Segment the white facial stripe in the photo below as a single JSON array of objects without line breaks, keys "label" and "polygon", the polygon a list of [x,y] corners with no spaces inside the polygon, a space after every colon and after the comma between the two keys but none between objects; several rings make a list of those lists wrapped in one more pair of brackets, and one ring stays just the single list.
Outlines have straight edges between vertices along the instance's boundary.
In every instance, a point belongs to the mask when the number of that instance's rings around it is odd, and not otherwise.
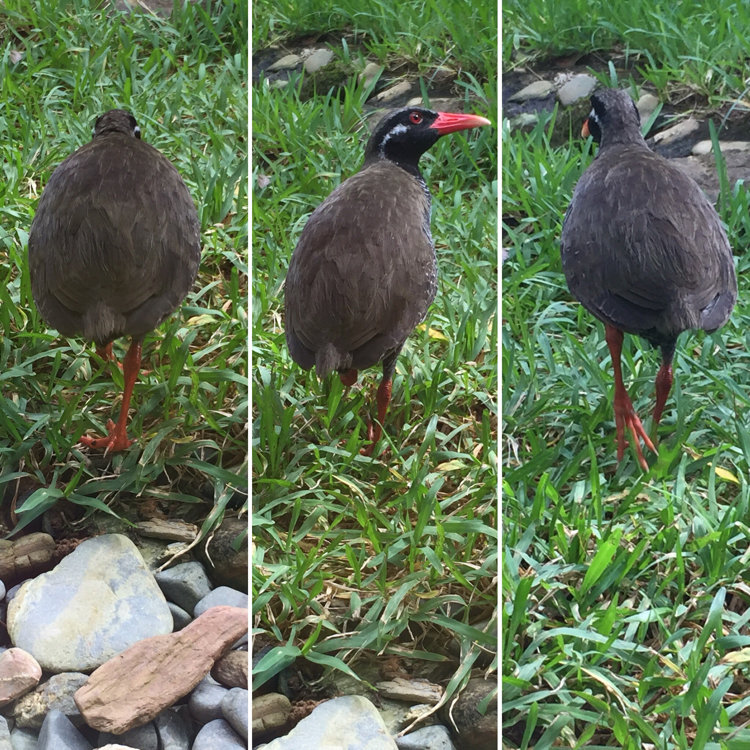
[{"label": "white facial stripe", "polygon": [[389,139],[393,136],[403,133],[407,131],[407,126],[402,124],[398,124],[386,133],[385,137],[382,140],[380,146],[380,151],[381,155],[384,155],[385,147]]}]

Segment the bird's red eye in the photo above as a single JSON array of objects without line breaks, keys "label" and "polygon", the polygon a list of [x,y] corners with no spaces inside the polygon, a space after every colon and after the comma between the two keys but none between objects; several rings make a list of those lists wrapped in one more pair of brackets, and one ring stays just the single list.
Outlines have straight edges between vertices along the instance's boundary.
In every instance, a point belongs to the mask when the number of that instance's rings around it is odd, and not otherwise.
[{"label": "bird's red eye", "polygon": [[409,118],[411,123],[416,124],[417,124],[421,123],[423,118],[421,113],[415,111],[410,113]]}]

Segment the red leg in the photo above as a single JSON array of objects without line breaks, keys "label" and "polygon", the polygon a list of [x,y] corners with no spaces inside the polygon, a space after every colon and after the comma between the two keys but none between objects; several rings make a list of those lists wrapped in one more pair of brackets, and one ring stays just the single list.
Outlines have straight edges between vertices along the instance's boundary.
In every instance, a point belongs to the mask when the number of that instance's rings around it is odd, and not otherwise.
[{"label": "red leg", "polygon": [[99,357],[106,362],[106,361],[115,360],[112,350],[112,342],[110,342],[103,347],[98,345],[96,347],[96,352]]},{"label": "red leg", "polygon": [[126,427],[130,402],[135,382],[139,374],[141,359],[141,341],[133,339],[124,361],[124,386],[122,403],[117,424],[109,420],[108,425],[108,437],[94,438],[86,436],[81,437],[82,444],[95,449],[104,449],[105,453],[126,450],[134,441],[127,438]]},{"label": "red leg", "polygon": [[632,436],[639,462],[644,471],[648,470],[648,465],[644,457],[640,444],[640,438],[650,450],[656,452],[653,443],[645,431],[639,418],[635,412],[623,382],[621,366],[621,352],[624,335],[621,331],[608,324],[605,327],[605,336],[611,355],[614,373],[615,385],[614,400],[613,404],[614,408],[617,437],[617,457],[618,461],[622,460],[627,442],[625,438],[625,428],[627,428]]},{"label": "red leg", "polygon": [[368,433],[367,438],[371,443],[360,450],[360,454],[367,456],[371,455],[375,446],[382,434],[382,426],[384,422],[388,406],[391,398],[392,384],[392,379],[383,377],[377,392],[378,419],[374,425],[371,421],[368,425]]},{"label": "red leg", "polygon": [[671,364],[664,362],[661,366],[657,374],[655,384],[656,402],[653,414],[654,428],[658,427],[664,408],[666,400],[670,392],[673,382],[673,374]]}]

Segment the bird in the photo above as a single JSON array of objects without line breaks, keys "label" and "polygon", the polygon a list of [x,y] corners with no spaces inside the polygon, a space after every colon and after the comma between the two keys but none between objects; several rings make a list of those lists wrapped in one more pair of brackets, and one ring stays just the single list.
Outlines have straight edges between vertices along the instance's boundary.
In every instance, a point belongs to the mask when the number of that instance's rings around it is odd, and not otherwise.
[{"label": "bird", "polygon": [[674,380],[672,363],[679,334],[696,328],[713,333],[728,321],[737,297],[737,280],[731,247],[718,214],[696,182],[674,164],[650,150],[641,132],[639,110],[626,90],[603,89],[590,96],[592,108],[582,128],[582,137],[591,136],[599,146],[597,155],[577,183],[561,229],[561,255],[563,271],[571,294],[592,314],[605,324],[605,336],[614,369],[614,407],[618,462],[622,460],[627,442],[626,433],[631,436],[640,466],[645,471],[649,469],[640,444],[655,453],[656,448],[635,411],[623,381],[620,358],[625,333],[637,335],[661,350],[661,363],[655,379],[655,402],[652,425],[654,439]]},{"label": "bird", "polygon": [[336,370],[345,387],[356,383],[358,371],[382,363],[382,378],[377,391],[377,422],[368,421],[367,444],[360,452],[369,457],[380,438],[391,395],[396,360],[409,334],[423,321],[437,291],[437,269],[435,251],[430,229],[431,194],[418,165],[420,157],[445,134],[492,124],[479,115],[438,112],[416,105],[388,111],[378,122],[368,140],[361,169],[340,184],[309,216],[292,254],[285,281],[285,334],[291,358],[306,371],[314,367],[320,380]]},{"label": "bird", "polygon": [[181,176],[170,161],[154,147],[140,139],[140,131],[132,112],[115,108],[96,118],[92,140],[67,157],[53,172],[41,196],[30,229],[28,241],[28,262],[33,299],[43,320],[62,335],[94,341],[99,357],[113,361],[112,342],[118,337],[131,336],[131,343],[123,362],[124,391],[118,421],[108,420],[108,435],[101,437],[81,436],[82,445],[107,453],[126,449],[135,441],[128,438],[126,428],[131,397],[140,369],[143,338],[177,309],[194,283],[200,263],[200,225],[195,205]]}]

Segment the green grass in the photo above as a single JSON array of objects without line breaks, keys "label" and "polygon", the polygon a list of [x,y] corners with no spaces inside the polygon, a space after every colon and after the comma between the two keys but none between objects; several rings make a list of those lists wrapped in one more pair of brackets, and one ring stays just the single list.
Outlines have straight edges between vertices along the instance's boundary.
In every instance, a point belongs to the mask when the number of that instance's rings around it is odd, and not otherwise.
[{"label": "green grass", "polygon": [[[503,267],[502,399],[503,515],[503,729],[508,747],[742,748],[750,743],[750,698],[748,694],[750,491],[750,432],[747,419],[750,389],[748,278],[750,262],[743,251],[748,235],[750,201],[744,185],[724,186],[720,207],[736,257],[740,297],[729,323],[715,335],[685,334],[678,341],[674,386],[659,432],[659,458],[646,454],[652,468],[644,474],[629,449],[619,466],[615,455],[611,365],[601,326],[569,295],[560,266],[559,241],[562,219],[576,181],[593,156],[575,135],[561,147],[550,146],[551,121],[542,121],[532,132],[502,131],[503,243],[510,255]],[[588,30],[610,23],[598,3],[561,3],[555,15],[532,16],[542,4],[507,4],[506,45],[534,37],[540,57],[571,45],[582,53],[598,46],[601,38],[567,34],[574,9]],[[642,5],[618,6],[616,13],[646,13],[640,28],[654,34],[651,45],[664,50],[664,76],[674,76],[672,38],[660,35],[656,15],[683,31],[687,45],[697,48],[726,20],[721,9],[713,23],[700,29],[681,16],[692,3],[680,3],[672,9]],[[659,353],[629,335],[623,364],[627,385],[637,411],[646,419],[651,410]],[[601,40],[604,47],[629,35],[621,20],[612,14],[613,36]],[[707,53],[712,64],[721,65],[725,48],[718,44]],[[740,96],[743,88],[735,84],[721,95]],[[732,22],[742,23],[744,12],[738,8]],[[552,43],[551,20],[559,32]],[[750,22],[736,31],[750,33]]]},{"label": "green grass", "polygon": [[[247,402],[247,98],[247,20],[241,3],[178,6],[169,20],[143,13],[111,15],[108,4],[21,0],[0,11],[0,89],[4,105],[0,118],[0,159],[3,165],[0,200],[2,206],[0,320],[0,492],[12,494],[18,480],[38,489],[21,510],[21,523],[27,523],[61,496],[88,509],[147,494],[170,502],[176,513],[206,514],[205,502],[225,505],[234,490],[245,486]],[[79,339],[65,339],[41,321],[31,297],[26,254],[28,231],[39,195],[56,165],[90,138],[95,117],[114,106],[131,109],[140,125],[143,139],[160,149],[179,169],[196,203],[201,223],[202,261],[198,279],[181,309],[145,340],[143,368],[131,404],[129,433],[138,442],[127,451],[104,459],[75,445],[84,432],[102,432],[108,419],[117,417],[123,377],[116,366],[103,366],[92,356],[94,347]],[[114,346],[120,360],[129,342],[121,339]],[[128,512],[122,505],[113,504],[113,510]]]},{"label": "green grass", "polygon": [[[323,383],[291,362],[284,339],[282,287],[292,249],[310,213],[340,181],[360,168],[366,136],[364,104],[367,94],[354,78],[341,90],[320,91],[313,98],[300,98],[298,84],[275,90],[262,83],[253,86],[253,299],[252,312],[253,398],[252,457],[255,548],[253,582],[255,633],[278,645],[254,671],[256,687],[300,655],[318,665],[357,671],[357,655],[384,652],[450,665],[450,693],[467,675],[482,649],[496,650],[495,626],[481,632],[495,613],[497,467],[496,168],[497,132],[488,128],[442,139],[420,162],[434,198],[432,228],[438,251],[439,289],[424,328],[413,333],[399,357],[381,456],[372,459],[359,455],[381,369],[360,373],[360,385],[345,390],[335,376]],[[496,107],[494,64],[475,74],[461,73],[456,88],[467,109],[493,117]],[[357,16],[363,36],[382,34],[395,53],[402,41],[386,26],[392,10],[383,4],[381,21]],[[449,25],[437,38],[424,34],[421,52],[428,66],[440,63],[446,37],[458,30]],[[279,34],[299,31],[281,12],[272,14],[261,2],[256,10],[259,25],[272,24]],[[399,5],[403,29],[416,29],[424,5],[414,2]],[[475,55],[491,58],[497,42],[491,33],[474,40]],[[472,648],[459,666],[445,647],[450,640]],[[307,14],[299,14],[305,24],[322,23],[321,7]],[[458,18],[466,3],[451,3],[443,11]]]}]

